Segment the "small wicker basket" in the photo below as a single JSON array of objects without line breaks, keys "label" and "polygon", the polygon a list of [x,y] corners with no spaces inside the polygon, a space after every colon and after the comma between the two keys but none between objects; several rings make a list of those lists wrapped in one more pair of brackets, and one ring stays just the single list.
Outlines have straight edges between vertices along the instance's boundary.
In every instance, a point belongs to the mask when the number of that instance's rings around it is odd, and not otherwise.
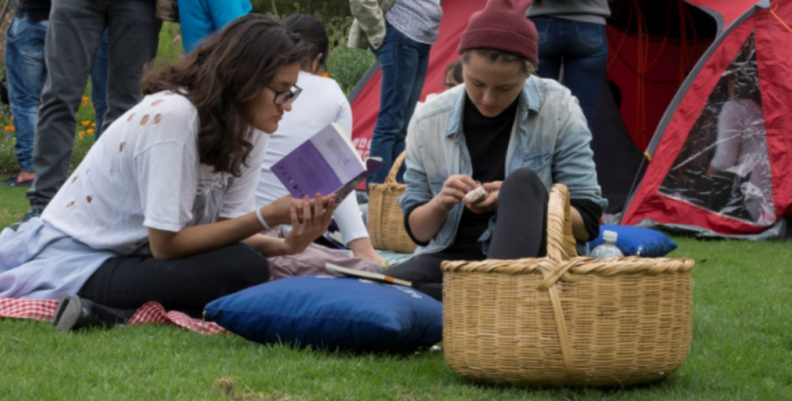
[{"label": "small wicker basket", "polygon": [[396,179],[399,169],[404,161],[406,153],[403,153],[396,159],[384,183],[370,185],[369,194],[367,226],[371,242],[375,249],[388,250],[403,253],[413,253],[418,246],[411,240],[404,227],[403,214],[396,200],[406,191],[406,185],[398,183]]},{"label": "small wicker basket", "polygon": [[572,233],[568,192],[565,186],[556,183],[551,190],[548,214],[548,257],[531,259],[443,262],[444,275],[444,346],[447,363],[462,376],[477,381],[518,385],[555,386],[565,385],[616,386],[653,382],[665,378],[684,363],[691,343],[692,315],[692,290],[689,272],[695,266],[692,259],[637,258],[593,259],[576,257]]}]

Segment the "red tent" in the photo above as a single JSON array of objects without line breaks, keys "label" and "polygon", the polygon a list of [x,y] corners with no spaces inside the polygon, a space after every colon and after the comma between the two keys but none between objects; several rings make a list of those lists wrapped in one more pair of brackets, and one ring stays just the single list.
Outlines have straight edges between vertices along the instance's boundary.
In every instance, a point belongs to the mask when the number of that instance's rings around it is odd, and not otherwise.
[{"label": "red tent", "polygon": [[792,211],[792,181],[789,177],[792,139],[789,129],[792,124],[792,80],[792,53],[792,4],[787,1],[735,1],[727,2],[696,0],[697,5],[709,7],[712,13],[720,15],[719,24],[722,28],[713,44],[701,58],[682,86],[666,112],[647,151],[653,158],[640,185],[628,205],[622,224],[656,226],[696,233],[703,236],[767,237],[781,235],[785,229],[783,216]]}]

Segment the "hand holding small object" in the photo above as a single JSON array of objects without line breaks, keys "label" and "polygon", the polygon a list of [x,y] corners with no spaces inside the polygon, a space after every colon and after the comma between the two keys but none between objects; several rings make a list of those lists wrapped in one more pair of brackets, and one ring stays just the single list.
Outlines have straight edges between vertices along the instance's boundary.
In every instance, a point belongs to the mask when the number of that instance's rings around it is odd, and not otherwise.
[{"label": "hand holding small object", "polygon": [[[475,200],[472,202],[466,198],[465,203],[466,207],[475,214],[480,214],[490,212],[495,209],[502,181],[495,181],[490,183],[485,183],[476,187],[474,190],[467,193]],[[479,195],[474,196],[470,194],[477,192],[483,193],[483,196]],[[479,199],[474,199],[480,196],[482,197]]]},{"label": "hand holding small object", "polygon": [[465,196],[465,201],[469,204],[475,204],[484,200],[488,196],[488,192],[480,182],[477,182],[479,186],[472,190],[468,192]]},{"label": "hand holding small object", "polygon": [[453,175],[446,180],[440,191],[432,200],[433,203],[446,212],[450,211],[455,205],[461,202],[465,199],[465,195],[469,192],[471,188],[478,186],[478,184],[471,178],[468,175]]}]

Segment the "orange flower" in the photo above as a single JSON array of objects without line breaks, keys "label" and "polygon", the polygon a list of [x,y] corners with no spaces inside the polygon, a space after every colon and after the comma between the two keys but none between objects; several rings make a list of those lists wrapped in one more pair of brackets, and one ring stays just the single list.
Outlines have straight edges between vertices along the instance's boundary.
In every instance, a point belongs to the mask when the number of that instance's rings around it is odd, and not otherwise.
[{"label": "orange flower", "polygon": [[95,130],[94,132],[94,129],[88,129],[87,132],[89,134],[94,134]]},{"label": "orange flower", "polygon": [[84,120],[83,122],[82,120],[82,125],[87,127],[88,126],[92,123],[91,122],[90,120]]},{"label": "orange flower", "polygon": [[89,99],[88,97],[84,96],[83,95],[82,100],[83,102],[87,102]]},{"label": "orange flower", "polygon": [[82,137],[86,135],[86,132],[84,131],[79,131],[79,133],[78,133],[80,137]]},{"label": "orange flower", "polygon": [[8,125],[7,127],[6,125],[4,129],[7,131],[15,131],[15,127],[12,125]]},{"label": "orange flower", "polygon": [[96,123],[92,123],[91,125],[92,127],[96,127]]}]

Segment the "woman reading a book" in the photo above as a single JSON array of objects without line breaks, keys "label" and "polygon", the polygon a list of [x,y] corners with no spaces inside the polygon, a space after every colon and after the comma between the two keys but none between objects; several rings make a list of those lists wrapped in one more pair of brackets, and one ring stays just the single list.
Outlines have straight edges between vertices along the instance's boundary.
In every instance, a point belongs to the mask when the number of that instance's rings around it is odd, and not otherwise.
[{"label": "woman reading a book", "polygon": [[[32,219],[14,232],[6,228],[0,238],[0,297],[21,297],[39,299],[62,299],[54,321],[60,331],[95,325],[123,324],[144,302],[157,301],[167,309],[182,311],[198,318],[207,302],[270,279],[266,257],[303,252],[312,241],[327,230],[334,204],[334,199],[295,200],[285,196],[257,209],[254,202],[256,186],[268,139],[298,93],[296,85],[300,62],[308,49],[301,39],[267,16],[251,15],[239,18],[207,40],[182,62],[149,71],[140,85],[147,97],[109,127],[38,219]],[[281,224],[291,224],[293,228],[284,240],[256,234]]]},{"label": "woman reading a book", "polygon": [[598,185],[590,143],[591,135],[577,100],[560,84],[531,75],[537,63],[537,32],[532,22],[524,17],[531,0],[490,0],[483,11],[474,14],[460,42],[459,51],[462,56],[464,83],[427,102],[415,115],[408,131],[406,193],[399,199],[407,231],[419,247],[414,258],[386,271],[390,276],[412,282],[415,288],[442,301],[442,261],[449,260],[511,259],[544,256],[546,252],[546,225],[549,190],[554,183],[564,183],[570,190],[574,235],[585,252],[585,241],[598,235],[600,217],[606,205]]},{"label": "woman reading a book", "polygon": [[[300,102],[291,113],[285,115],[278,128],[269,138],[267,153],[263,163],[256,193],[256,205],[264,206],[287,194],[287,190],[272,171],[272,166],[318,132],[332,123],[338,123],[347,135],[352,135],[352,112],[348,101],[336,81],[323,76],[329,51],[329,39],[323,25],[313,16],[306,14],[294,14],[281,21],[285,27],[300,35],[311,50],[303,57],[297,83],[302,90]],[[344,252],[316,244],[310,245],[304,252],[269,258],[271,275],[275,278],[298,275],[328,273],[324,265],[328,262],[344,267],[368,271],[381,272],[384,261],[373,248],[355,196],[351,194],[339,204],[333,215],[341,234],[344,245],[353,251],[353,257]],[[289,232],[285,226],[267,232],[268,235],[283,237]]]}]

